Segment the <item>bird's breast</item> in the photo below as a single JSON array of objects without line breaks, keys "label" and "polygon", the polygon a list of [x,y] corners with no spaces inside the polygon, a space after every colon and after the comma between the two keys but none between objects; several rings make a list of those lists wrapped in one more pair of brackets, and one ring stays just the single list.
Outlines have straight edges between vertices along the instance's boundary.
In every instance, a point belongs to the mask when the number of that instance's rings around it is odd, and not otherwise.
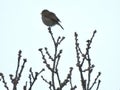
[{"label": "bird's breast", "polygon": [[45,25],[49,26],[53,26],[57,23],[55,21],[50,18],[49,18],[42,16],[42,20]]}]

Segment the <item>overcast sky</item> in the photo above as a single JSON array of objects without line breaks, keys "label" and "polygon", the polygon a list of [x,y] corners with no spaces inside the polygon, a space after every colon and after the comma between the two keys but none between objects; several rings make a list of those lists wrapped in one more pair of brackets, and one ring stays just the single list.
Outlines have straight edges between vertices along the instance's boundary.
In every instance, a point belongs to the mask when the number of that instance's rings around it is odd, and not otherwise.
[{"label": "overcast sky", "polygon": [[[75,67],[76,61],[76,57],[74,47],[75,49],[74,40],[74,32],[77,32],[79,35],[79,41],[81,45],[82,50],[85,51],[86,41],[88,39],[91,37],[92,33],[96,28],[97,32],[92,44],[91,55],[92,62],[96,65],[94,75],[96,75],[99,71],[103,72],[100,78],[102,81],[99,90],[120,90],[120,69],[119,71],[120,65],[119,66],[120,60],[119,54],[120,46],[119,38],[120,28],[120,0],[48,0],[1,0],[0,3],[0,43],[1,41],[0,50],[0,72],[4,73],[7,80],[10,84],[9,75],[10,73],[14,73],[16,69],[18,51],[21,49],[23,52],[22,54],[23,58],[27,58],[27,62],[25,70],[23,80],[28,76],[28,69],[32,66],[34,71],[38,71],[46,66],[42,62],[41,56],[37,49],[41,48],[48,47],[52,53],[53,47],[51,38],[49,34],[46,26],[42,23],[40,14],[43,9],[47,9],[55,13],[59,18],[62,21],[61,24],[64,28],[64,31],[57,25],[52,28],[55,37],[60,36],[65,36],[66,38],[62,43],[60,47],[63,51],[63,55],[61,61],[62,64],[65,70],[62,72],[65,76],[68,72],[70,65]],[[47,84],[39,77],[40,80],[37,82],[33,88],[33,90],[42,89],[47,90]],[[5,90],[2,83],[0,81],[0,89]],[[23,86],[25,81],[22,82],[21,86]],[[44,75],[46,75],[45,73],[44,71]]]}]

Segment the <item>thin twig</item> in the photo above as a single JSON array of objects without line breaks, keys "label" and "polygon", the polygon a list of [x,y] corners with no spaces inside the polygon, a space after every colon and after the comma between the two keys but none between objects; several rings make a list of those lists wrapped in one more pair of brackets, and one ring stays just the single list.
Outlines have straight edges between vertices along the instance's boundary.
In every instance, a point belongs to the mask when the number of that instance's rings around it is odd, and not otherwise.
[{"label": "thin twig", "polygon": [[101,82],[101,80],[99,80],[98,83],[96,90],[98,90]]},{"label": "thin twig", "polygon": [[[93,83],[89,89],[89,90],[93,89],[92,88],[96,83],[96,82],[101,74],[101,72],[98,72],[98,74]],[[100,81],[99,82],[100,84]],[[99,87],[99,86],[98,85],[98,87]]]},{"label": "thin twig", "polygon": [[33,77],[31,79],[29,76],[30,82],[30,86],[28,90],[32,90],[32,88],[34,84],[38,77],[45,69],[43,69],[39,72],[35,72],[35,76],[33,76],[32,68],[30,68],[29,72],[30,70],[30,75],[28,75]]},{"label": "thin twig", "polygon": [[9,86],[8,88],[7,83],[5,80],[3,73],[0,73],[1,79],[2,77],[2,81],[4,85],[4,87],[8,90],[9,90]]}]

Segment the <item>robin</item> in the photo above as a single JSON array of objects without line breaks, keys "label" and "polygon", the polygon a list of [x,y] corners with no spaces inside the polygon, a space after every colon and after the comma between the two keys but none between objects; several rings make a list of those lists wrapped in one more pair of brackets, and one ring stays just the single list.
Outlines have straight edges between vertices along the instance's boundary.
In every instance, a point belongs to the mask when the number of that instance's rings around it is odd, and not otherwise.
[{"label": "robin", "polygon": [[53,14],[55,13],[49,11],[45,9],[46,10],[43,10],[41,14],[42,16],[42,20],[44,24],[50,27],[53,26],[57,24],[58,25],[64,30],[64,29],[59,22],[61,22],[56,15],[57,14]]}]

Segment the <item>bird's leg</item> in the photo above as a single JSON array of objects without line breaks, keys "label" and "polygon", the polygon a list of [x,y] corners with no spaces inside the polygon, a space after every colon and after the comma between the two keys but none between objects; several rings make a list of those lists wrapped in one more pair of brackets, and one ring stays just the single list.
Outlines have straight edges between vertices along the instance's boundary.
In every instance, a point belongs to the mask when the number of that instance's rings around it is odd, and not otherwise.
[{"label": "bird's leg", "polygon": [[51,30],[51,27],[49,25],[48,30]]}]

